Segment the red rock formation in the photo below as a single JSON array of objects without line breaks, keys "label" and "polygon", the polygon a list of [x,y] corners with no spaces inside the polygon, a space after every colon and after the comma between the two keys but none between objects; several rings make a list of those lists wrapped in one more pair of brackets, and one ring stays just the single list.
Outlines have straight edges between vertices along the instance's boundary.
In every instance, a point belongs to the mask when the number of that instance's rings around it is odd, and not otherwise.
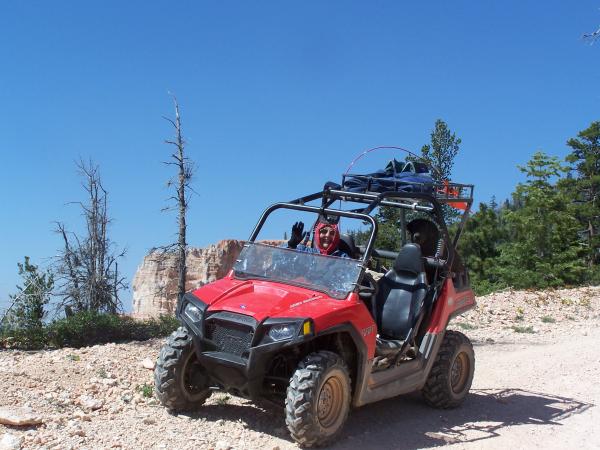
[{"label": "red rock formation", "polygon": [[[162,254],[155,252],[147,255],[137,270],[132,283],[133,297],[133,316],[142,318],[174,313],[177,301],[177,278],[176,257],[175,253]],[[231,240],[224,240],[204,248],[189,248],[187,254],[187,270],[186,291],[194,290],[208,283],[223,277],[229,272],[243,247],[245,241]],[[270,241],[264,243],[277,245],[282,241]]]}]

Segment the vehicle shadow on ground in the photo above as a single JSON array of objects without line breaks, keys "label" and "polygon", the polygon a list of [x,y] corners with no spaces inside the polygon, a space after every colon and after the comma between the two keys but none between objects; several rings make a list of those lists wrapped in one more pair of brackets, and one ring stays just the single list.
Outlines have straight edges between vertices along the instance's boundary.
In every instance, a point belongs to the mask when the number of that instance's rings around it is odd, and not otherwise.
[{"label": "vehicle shadow on ground", "polygon": [[[203,419],[209,422],[218,422],[221,420],[241,423],[247,429],[284,439],[292,442],[286,427],[284,413],[284,408],[283,404],[279,407],[271,403],[264,403],[258,404],[239,398],[236,399],[236,403],[221,402],[213,403],[214,397],[224,394],[219,393],[215,393],[209,401],[197,410],[193,412],[182,414],[189,417],[193,420],[198,419]],[[217,401],[220,397],[216,397]]]},{"label": "vehicle shadow on ground", "polygon": [[[517,389],[477,389],[471,391],[464,404],[457,409],[447,410],[434,409],[426,405],[418,393],[385,400],[352,411],[339,439],[329,448],[340,449],[368,448],[406,450],[435,447],[456,443],[465,443],[482,441],[496,437],[503,428],[518,425],[556,425],[569,416],[583,412],[594,405],[569,398]],[[241,422],[249,429],[292,442],[285,426],[283,408],[267,404],[256,406],[249,402],[244,404],[207,404],[190,417],[194,419],[202,419],[213,422],[220,420]]]},{"label": "vehicle shadow on ground", "polygon": [[503,428],[518,425],[539,425],[560,424],[560,421],[572,415],[581,413],[594,405],[573,399],[518,389],[474,389],[461,407],[451,410],[432,409],[424,403],[419,394],[413,394],[390,399],[355,410],[347,422],[340,440],[330,448],[349,449],[368,444],[370,448],[387,449],[411,449],[435,447],[455,443],[464,443],[482,441],[496,437]]}]

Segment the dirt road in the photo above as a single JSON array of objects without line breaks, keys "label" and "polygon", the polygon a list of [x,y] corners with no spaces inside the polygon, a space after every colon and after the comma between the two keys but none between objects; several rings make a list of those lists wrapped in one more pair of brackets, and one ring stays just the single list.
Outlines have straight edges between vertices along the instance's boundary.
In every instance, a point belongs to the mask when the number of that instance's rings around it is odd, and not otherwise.
[{"label": "dirt road", "polygon": [[[432,409],[425,405],[417,394],[391,399],[353,411],[338,442],[331,449],[413,449],[443,446],[469,449],[568,448],[589,449],[600,448],[600,342],[599,291],[595,290],[578,297],[570,292],[538,306],[512,292],[509,301],[482,301],[473,316],[454,325],[473,338],[477,360],[473,388],[464,405],[454,410],[444,411]],[[214,449],[297,449],[287,434],[282,410],[271,407],[258,407],[244,400],[216,392],[199,411],[190,415],[170,415],[152,396],[152,364],[163,341],[153,341],[38,352],[0,351],[0,408],[28,407],[43,421],[40,425],[21,427],[0,425],[0,448],[89,449],[111,448]],[[530,327],[531,333],[514,331]],[[510,319],[521,328],[511,328]]]},{"label": "dirt road", "polygon": [[477,361],[473,388],[465,404],[457,410],[443,411],[433,410],[426,406],[417,395],[396,398],[356,410],[347,424],[348,431],[335,448],[419,449],[446,445],[450,448],[481,449],[529,449],[534,448],[555,449],[600,449],[600,333],[596,328],[574,336],[560,336],[557,332],[550,343],[537,343],[487,344],[475,346]]}]

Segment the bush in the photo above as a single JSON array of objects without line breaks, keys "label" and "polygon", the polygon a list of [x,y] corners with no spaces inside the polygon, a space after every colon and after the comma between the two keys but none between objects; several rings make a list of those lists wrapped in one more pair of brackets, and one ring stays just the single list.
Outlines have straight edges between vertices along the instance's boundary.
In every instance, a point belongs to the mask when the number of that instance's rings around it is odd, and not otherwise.
[{"label": "bush", "polygon": [[7,327],[0,332],[0,348],[18,348],[26,350],[37,350],[45,347],[47,340],[47,335],[45,327],[41,326],[42,327],[15,328]]},{"label": "bush", "polygon": [[480,279],[476,276],[472,276],[470,282],[471,280],[471,286],[476,296],[482,296],[490,294],[501,290],[506,288],[507,284],[501,281],[491,281],[484,278]]},{"label": "bush", "polygon": [[123,316],[90,312],[81,312],[67,318],[55,321],[48,326],[48,344],[54,347],[79,347],[112,342],[120,342],[134,340],[145,340],[168,335],[179,326],[179,322],[172,316],[161,316],[157,319],[136,320],[128,316]]},{"label": "bush", "polygon": [[536,332],[532,326],[522,326],[514,325],[511,327],[514,332],[519,333],[526,333],[531,334]]},{"label": "bush", "polygon": [[56,320],[49,324],[39,328],[26,330],[10,329],[5,330],[0,337],[0,347],[27,349],[38,349],[46,347],[80,347],[113,342],[135,341],[167,336],[175,330],[180,324],[176,317],[163,315],[158,318],[139,320],[126,316],[93,312],[80,312],[69,317]]}]

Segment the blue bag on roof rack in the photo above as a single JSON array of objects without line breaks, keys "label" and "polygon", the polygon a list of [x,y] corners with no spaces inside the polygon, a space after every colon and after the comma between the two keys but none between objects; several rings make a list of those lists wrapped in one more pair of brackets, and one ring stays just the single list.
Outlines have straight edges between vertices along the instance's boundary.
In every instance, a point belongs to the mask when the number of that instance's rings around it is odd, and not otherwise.
[{"label": "blue bag on roof rack", "polygon": [[344,190],[351,192],[363,193],[364,192],[383,192],[392,191],[401,192],[432,193],[434,189],[434,183],[428,168],[426,164],[412,161],[403,162],[392,159],[384,169],[368,174],[349,174],[343,175],[342,186]]}]

